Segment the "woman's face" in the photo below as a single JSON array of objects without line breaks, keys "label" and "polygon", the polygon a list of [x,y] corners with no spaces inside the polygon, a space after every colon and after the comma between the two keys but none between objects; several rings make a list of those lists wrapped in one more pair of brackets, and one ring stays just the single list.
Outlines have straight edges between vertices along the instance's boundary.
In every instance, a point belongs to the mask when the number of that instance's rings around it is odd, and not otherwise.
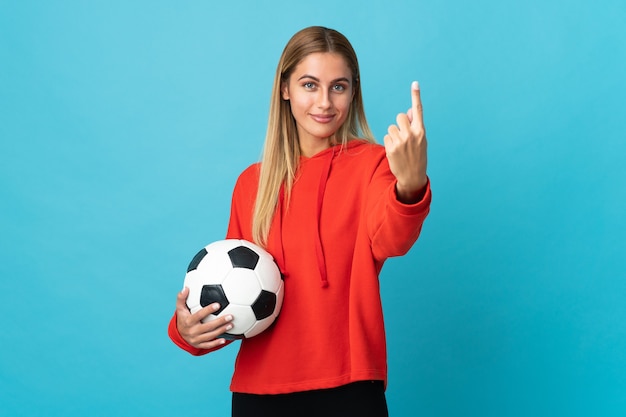
[{"label": "woman's face", "polygon": [[335,53],[313,53],[304,58],[296,67],[287,82],[282,85],[281,91],[283,99],[289,100],[292,114],[296,122],[299,142],[301,151],[304,156],[310,156],[329,147],[329,138],[336,133],[345,121],[349,111],[353,96],[352,78],[351,71],[343,57]]}]

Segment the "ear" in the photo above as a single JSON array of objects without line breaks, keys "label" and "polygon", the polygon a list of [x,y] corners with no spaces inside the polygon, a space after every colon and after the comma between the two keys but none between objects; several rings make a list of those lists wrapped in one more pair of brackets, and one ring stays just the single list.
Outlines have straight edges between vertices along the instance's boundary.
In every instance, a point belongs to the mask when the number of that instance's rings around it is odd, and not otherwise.
[{"label": "ear", "polygon": [[281,95],[284,100],[289,100],[289,90],[288,85],[286,82],[282,82],[281,87]]}]

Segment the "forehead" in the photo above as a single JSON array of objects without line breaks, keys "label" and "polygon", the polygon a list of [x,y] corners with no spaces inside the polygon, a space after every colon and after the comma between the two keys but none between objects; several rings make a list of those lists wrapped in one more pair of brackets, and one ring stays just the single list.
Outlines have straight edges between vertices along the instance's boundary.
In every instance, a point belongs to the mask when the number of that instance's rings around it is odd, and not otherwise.
[{"label": "forehead", "polygon": [[345,58],[340,54],[328,52],[322,52],[320,53],[314,53],[310,54],[300,61],[294,69],[292,78],[298,79],[303,76],[308,75],[312,76],[321,80],[334,80],[340,78],[346,78],[351,79],[351,71]]}]

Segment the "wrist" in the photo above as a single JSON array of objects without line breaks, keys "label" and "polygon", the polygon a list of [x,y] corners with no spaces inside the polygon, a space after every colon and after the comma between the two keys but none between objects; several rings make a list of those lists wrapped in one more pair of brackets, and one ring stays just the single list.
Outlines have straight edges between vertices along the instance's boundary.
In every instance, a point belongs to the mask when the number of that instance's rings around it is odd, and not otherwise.
[{"label": "wrist", "polygon": [[420,201],[424,198],[427,188],[428,180],[426,179],[419,184],[415,186],[411,187],[406,187],[397,182],[395,187],[396,197],[398,201],[404,204],[414,204]]}]

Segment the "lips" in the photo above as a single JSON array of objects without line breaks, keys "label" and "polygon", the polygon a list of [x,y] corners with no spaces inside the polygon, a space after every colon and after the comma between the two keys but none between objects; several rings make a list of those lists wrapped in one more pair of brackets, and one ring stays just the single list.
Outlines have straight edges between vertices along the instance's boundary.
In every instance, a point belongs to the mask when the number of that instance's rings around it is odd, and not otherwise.
[{"label": "lips", "polygon": [[310,117],[314,120],[319,123],[328,123],[332,121],[336,115],[332,114],[328,115],[324,114],[310,114]]}]

